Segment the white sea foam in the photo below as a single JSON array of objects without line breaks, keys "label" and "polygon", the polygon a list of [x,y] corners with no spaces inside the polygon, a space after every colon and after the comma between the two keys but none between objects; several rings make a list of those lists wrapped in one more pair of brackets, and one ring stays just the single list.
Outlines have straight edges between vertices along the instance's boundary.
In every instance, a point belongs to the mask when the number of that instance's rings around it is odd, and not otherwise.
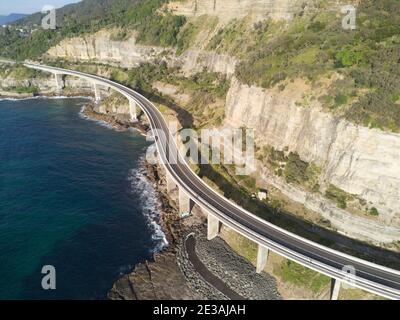
[{"label": "white sea foam", "polygon": [[[145,167],[142,165],[145,158],[144,155],[139,161],[139,168],[131,170],[128,179],[131,183],[132,190],[139,194],[139,200],[148,225],[152,232],[152,238],[156,243],[156,247],[151,251],[154,253],[162,251],[166,247],[168,246],[168,241],[159,223],[160,221],[160,214],[161,208],[154,188],[145,175]],[[79,114],[82,119],[93,121],[100,125],[104,126],[110,129],[116,129],[105,121],[90,118],[85,113],[85,105],[81,107]],[[132,128],[129,130],[137,130]]]},{"label": "white sea foam", "polygon": [[[147,221],[148,226],[152,232],[152,238],[156,243],[156,247],[152,250],[154,253],[159,252],[169,245],[165,234],[162,230],[160,223],[160,216],[161,206],[158,200],[157,196],[156,191],[153,186],[147,178],[145,174],[146,170],[143,165],[139,165],[138,169],[132,169],[129,175],[129,181],[131,182],[132,190],[135,190],[135,193],[139,194],[139,200],[141,205],[143,209],[143,213]],[[142,163],[145,159],[143,157],[140,162]]]},{"label": "white sea foam", "polygon": [[[90,117],[85,114],[86,104],[83,104],[81,108],[79,113],[79,117],[86,120],[92,121],[99,125],[115,131],[122,132],[126,130],[124,129],[119,128],[121,127],[111,125],[106,121],[93,118]],[[128,130],[133,132],[137,132],[137,129],[135,128],[129,128]]]},{"label": "white sea foam", "polygon": [[80,110],[79,115],[80,118],[87,120],[92,121],[99,125],[107,128],[110,129],[116,130],[116,128],[115,127],[111,125],[107,122],[103,120],[100,120],[92,118],[86,115],[85,112],[86,105],[83,105]]},{"label": "white sea foam", "polygon": [[84,104],[81,108],[79,113],[79,117],[86,120],[92,121],[99,125],[107,128],[113,130],[120,131],[124,131],[114,126],[103,120],[99,120],[94,118],[92,118],[86,115],[85,112],[86,104]]}]

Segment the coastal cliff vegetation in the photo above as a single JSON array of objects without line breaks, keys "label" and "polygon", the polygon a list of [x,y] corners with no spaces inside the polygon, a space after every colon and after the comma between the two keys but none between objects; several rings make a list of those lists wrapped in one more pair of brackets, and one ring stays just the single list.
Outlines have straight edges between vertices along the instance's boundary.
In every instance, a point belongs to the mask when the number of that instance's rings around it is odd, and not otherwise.
[{"label": "coastal cliff vegetation", "polygon": [[[334,74],[340,75],[330,86],[327,93],[318,98],[327,110],[355,123],[369,127],[398,132],[400,128],[400,114],[399,110],[400,92],[400,70],[399,66],[400,38],[400,3],[395,0],[362,0],[357,8],[357,25],[355,30],[342,30],[342,16],[339,11],[332,9],[329,1],[317,1],[318,10],[307,12],[296,12],[290,22],[267,20],[251,23],[246,19],[234,19],[226,25],[219,25],[215,17],[203,16],[193,19],[174,14],[166,8],[167,0],[120,0],[114,1],[85,0],[80,3],[68,6],[58,11],[57,30],[36,30],[40,24],[41,15],[37,14],[18,21],[9,27],[0,29],[0,45],[3,49],[2,56],[17,59],[36,59],[63,39],[97,31],[103,28],[118,28],[119,32],[112,39],[124,41],[134,31],[140,44],[173,48],[180,54],[190,48],[199,32],[207,26],[212,37],[205,40],[204,46],[207,50],[236,57],[240,60],[234,75],[243,83],[268,88],[275,86],[284,87],[288,82],[301,77],[316,85]],[[22,26],[28,26],[34,31],[28,35],[21,35],[17,29]]]}]

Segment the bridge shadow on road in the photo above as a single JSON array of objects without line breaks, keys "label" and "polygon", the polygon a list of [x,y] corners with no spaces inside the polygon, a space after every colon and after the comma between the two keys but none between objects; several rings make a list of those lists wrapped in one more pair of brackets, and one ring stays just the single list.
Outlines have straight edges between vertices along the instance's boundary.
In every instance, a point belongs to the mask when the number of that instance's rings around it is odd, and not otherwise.
[{"label": "bridge shadow on road", "polygon": [[171,100],[161,96],[153,92],[150,92],[142,90],[138,90],[141,94],[148,98],[148,99],[154,103],[157,103],[162,104],[166,106],[170,109],[176,112],[179,123],[181,124],[183,128],[192,128],[194,124],[194,119],[192,114],[175,103]]}]

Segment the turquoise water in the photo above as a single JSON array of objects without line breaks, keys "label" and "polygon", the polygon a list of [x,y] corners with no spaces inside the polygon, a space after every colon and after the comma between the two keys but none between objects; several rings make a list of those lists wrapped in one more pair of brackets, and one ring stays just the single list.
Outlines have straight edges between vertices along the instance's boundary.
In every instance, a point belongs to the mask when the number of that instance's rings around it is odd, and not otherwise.
[{"label": "turquoise water", "polygon": [[[17,101],[0,100],[0,299],[101,299],[105,297],[113,282],[123,273],[132,269],[136,263],[151,258],[153,252],[162,246],[165,240],[157,224],[158,210],[154,191],[145,178],[140,162],[148,145],[144,138],[135,132],[118,132],[96,122],[83,119],[78,112],[86,100],[80,99],[32,99]],[[42,275],[41,270],[44,265],[53,265],[56,269],[56,290],[43,290],[41,286]]]}]

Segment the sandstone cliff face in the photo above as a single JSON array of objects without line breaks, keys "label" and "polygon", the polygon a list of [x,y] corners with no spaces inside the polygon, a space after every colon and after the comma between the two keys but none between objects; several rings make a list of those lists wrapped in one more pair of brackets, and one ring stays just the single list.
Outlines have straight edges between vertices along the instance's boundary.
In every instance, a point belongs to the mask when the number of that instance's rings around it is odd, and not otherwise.
[{"label": "sandstone cliff face", "polygon": [[139,45],[137,44],[134,36],[124,41],[112,41],[112,31],[103,30],[96,33],[63,40],[60,44],[50,49],[47,54],[51,57],[65,58],[70,60],[99,62],[104,63],[117,64],[122,67],[134,67],[141,63],[154,61],[154,59],[165,49],[161,48]]},{"label": "sandstone cliff face", "polygon": [[129,103],[127,99],[118,94],[115,94],[111,93],[108,97],[99,104],[98,104],[94,107],[94,111],[101,114],[107,114],[112,115],[116,117],[121,116],[125,117],[129,119],[130,111]]},{"label": "sandstone cliff face", "polygon": [[175,59],[174,65],[182,67],[182,71],[187,75],[194,74],[200,72],[205,68],[210,71],[224,74],[228,76],[232,76],[234,74],[236,65],[239,61],[237,59],[228,55],[218,54],[213,52],[209,52],[205,51],[192,49],[193,50],[188,50],[183,54]]},{"label": "sandstone cliff face", "polygon": [[215,15],[219,17],[221,21],[227,22],[233,19],[239,19],[247,16],[251,16],[254,22],[270,17],[274,19],[291,19],[294,8],[298,8],[297,1],[285,0],[203,0],[189,0],[185,1],[175,1],[170,3],[168,7],[177,15],[194,16],[198,16],[206,14],[211,15]]},{"label": "sandstone cliff face", "polygon": [[301,0],[189,0],[183,1],[172,1],[168,3],[168,7],[175,15],[183,15],[189,17],[195,17],[203,15],[210,15],[217,16],[223,25],[234,19],[241,19],[245,17],[250,18],[250,21],[254,23],[268,18],[274,20],[281,20],[290,21],[296,13],[313,13],[322,8],[336,9],[340,13],[340,6],[352,4],[357,6],[361,0],[339,0],[323,2],[319,0],[309,0],[305,1]]},{"label": "sandstone cliff face", "polygon": [[352,238],[367,242],[379,246],[383,244],[389,244],[397,241],[400,237],[400,229],[397,225],[392,226],[387,224],[384,220],[378,221],[355,215],[350,213],[345,210],[341,209],[321,195],[308,192],[294,185],[286,183],[286,181],[267,170],[262,164],[258,163],[257,168],[260,178],[279,190],[290,199],[294,201],[302,204],[308,209],[319,214],[324,220],[329,221],[331,227],[338,232]]},{"label": "sandstone cliff face", "polygon": [[[27,79],[16,79],[12,77],[8,77],[6,78],[1,78],[0,83],[3,88],[12,87],[37,87],[41,93],[47,94],[48,93],[54,93],[57,91],[55,79],[52,77],[39,78]],[[83,93],[88,93],[92,94],[93,90],[93,86],[88,82],[82,79],[71,77],[66,77],[63,80],[63,86],[66,87],[73,88]]]},{"label": "sandstone cliff face", "polygon": [[[243,126],[256,129],[256,137],[259,145],[270,145],[281,150],[287,146],[292,151],[296,151],[305,161],[313,161],[323,169],[323,178],[326,183],[332,183],[349,193],[354,194],[367,201],[379,210],[380,214],[378,219],[383,225],[400,227],[400,164],[398,160],[400,152],[400,135],[354,125],[336,118],[332,115],[321,111],[316,101],[307,106],[299,106],[295,104],[303,98],[303,87],[298,83],[289,84],[285,90],[274,89],[268,90],[241,84],[237,79],[233,79],[227,98],[226,107],[226,125],[238,127]],[[336,217],[345,225],[347,220],[343,218],[343,211]],[[301,198],[292,191],[294,197]],[[304,195],[300,202],[305,203]],[[325,210],[316,210],[321,213]],[[331,217],[335,216],[334,212]]]},{"label": "sandstone cliff face", "polygon": [[87,61],[110,64],[126,68],[135,67],[142,63],[149,62],[153,62],[159,59],[165,59],[170,66],[181,67],[183,72],[187,75],[193,74],[201,71],[205,68],[210,71],[222,73],[229,76],[233,75],[237,61],[235,58],[226,55],[222,55],[211,52],[203,51],[194,49],[188,50],[179,57],[172,50],[168,57],[162,56],[166,49],[159,47],[150,47],[137,44],[134,36],[122,41],[112,41],[112,34],[116,32],[115,30],[102,30],[95,34],[66,39],[61,42],[56,46],[48,50],[47,56],[51,58],[61,58],[72,61]]}]

